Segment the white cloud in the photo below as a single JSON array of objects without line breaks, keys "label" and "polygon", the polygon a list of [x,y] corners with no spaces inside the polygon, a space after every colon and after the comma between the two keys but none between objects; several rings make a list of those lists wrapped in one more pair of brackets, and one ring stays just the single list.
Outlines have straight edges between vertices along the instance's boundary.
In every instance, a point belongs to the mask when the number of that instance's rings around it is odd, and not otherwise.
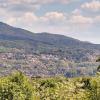
[{"label": "white cloud", "polygon": [[89,24],[93,23],[93,19],[89,17],[87,17],[80,15],[72,15],[70,21],[71,23],[80,24]]},{"label": "white cloud", "polygon": [[94,23],[99,23],[100,25],[100,14],[98,17],[97,15],[94,19]]},{"label": "white cloud", "polygon": [[33,0],[33,3],[44,4],[57,3],[67,4],[72,2],[79,1],[77,0]]},{"label": "white cloud", "polygon": [[27,4],[31,4],[35,5],[39,4],[40,5],[44,4],[57,3],[58,2],[59,3],[66,4],[72,2],[79,1],[77,0],[3,0],[5,1],[2,0],[0,1],[1,5],[6,5],[10,4],[8,5],[13,4],[22,4],[20,5]]},{"label": "white cloud", "polygon": [[12,25],[16,23],[18,26],[19,24],[23,26],[28,26],[32,28],[32,26],[36,26],[39,27],[37,26],[42,27],[40,26],[44,27],[42,26],[47,27],[47,26],[51,27],[54,27],[63,29],[65,29],[61,27],[67,27],[65,28],[72,26],[76,27],[77,24],[77,27],[82,27],[83,29],[88,26],[90,26],[95,23],[98,23],[99,17],[91,18],[93,17],[87,17],[80,14],[66,14],[59,12],[47,12],[45,15],[41,16],[40,17],[35,15],[36,14],[31,12],[28,12],[24,13],[24,14],[20,16],[15,16],[17,17],[13,16],[8,16],[6,19],[7,23],[11,24]]},{"label": "white cloud", "polygon": [[23,14],[27,12],[35,12],[36,11],[47,4],[57,3],[58,5],[58,3],[61,4],[68,4],[72,2],[79,1],[77,0],[0,0],[0,9],[3,9],[8,12],[15,14],[16,13],[18,15],[23,13]]},{"label": "white cloud", "polygon": [[67,4],[72,2],[77,0],[55,0],[63,4]]},{"label": "white cloud", "polygon": [[92,2],[87,2],[81,5],[81,8],[86,9],[88,9],[94,11],[100,11],[100,1],[98,0],[92,0]]},{"label": "white cloud", "polygon": [[27,19],[27,22],[37,21],[39,19],[37,17],[34,13],[28,12],[26,13],[22,16],[22,20],[23,18],[26,22]]},{"label": "white cloud", "polygon": [[79,9],[74,9],[72,12],[72,14],[77,15],[81,14],[81,10]]},{"label": "white cloud", "polygon": [[44,15],[39,17],[39,16],[36,15],[32,12],[27,12],[22,15],[18,16],[12,16],[14,15],[10,16],[7,16],[9,17],[5,18],[7,23],[11,25],[16,24],[18,25],[19,24],[23,26],[27,26],[31,27],[35,25],[35,26],[38,25],[36,26],[41,26],[45,25],[43,26],[47,25],[51,27],[52,26],[56,26],[61,25],[65,22],[63,21],[66,21],[66,17],[63,13],[59,12],[48,12]]},{"label": "white cloud", "polygon": [[64,14],[60,12],[49,12],[47,13],[42,17],[39,19],[46,21],[60,21],[58,22],[65,20],[66,18]]},{"label": "white cloud", "polygon": [[8,16],[8,18],[6,18],[6,22],[11,25],[16,25],[21,24],[23,26],[27,26],[25,25],[30,26],[32,27],[33,23],[37,22],[38,20],[38,18],[34,13],[28,12],[24,13],[23,15],[19,16]]},{"label": "white cloud", "polygon": [[7,23],[11,25],[12,25],[16,24],[17,20],[16,18],[12,17],[11,17],[7,19],[6,22]]}]

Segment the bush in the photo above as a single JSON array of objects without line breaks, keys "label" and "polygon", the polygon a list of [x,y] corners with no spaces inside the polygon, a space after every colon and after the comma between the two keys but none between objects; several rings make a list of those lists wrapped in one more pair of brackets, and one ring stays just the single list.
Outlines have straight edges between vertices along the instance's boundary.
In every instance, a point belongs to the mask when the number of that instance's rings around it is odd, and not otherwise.
[{"label": "bush", "polygon": [[0,81],[0,100],[33,100],[33,99],[34,95],[33,97],[34,92],[33,94],[33,88],[30,82],[27,77],[22,74],[21,72],[17,72],[17,73],[10,76],[1,78]]}]

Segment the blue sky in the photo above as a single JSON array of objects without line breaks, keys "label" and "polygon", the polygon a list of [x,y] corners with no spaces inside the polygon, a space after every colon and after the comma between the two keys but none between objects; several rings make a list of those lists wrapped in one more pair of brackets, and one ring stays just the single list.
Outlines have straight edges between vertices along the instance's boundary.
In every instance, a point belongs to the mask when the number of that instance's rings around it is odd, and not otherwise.
[{"label": "blue sky", "polygon": [[46,32],[58,34],[62,34],[68,36],[79,39],[79,40],[88,41],[95,43],[99,43],[100,45],[100,0],[0,0],[0,21],[7,23],[11,25],[29,30],[33,32]]}]

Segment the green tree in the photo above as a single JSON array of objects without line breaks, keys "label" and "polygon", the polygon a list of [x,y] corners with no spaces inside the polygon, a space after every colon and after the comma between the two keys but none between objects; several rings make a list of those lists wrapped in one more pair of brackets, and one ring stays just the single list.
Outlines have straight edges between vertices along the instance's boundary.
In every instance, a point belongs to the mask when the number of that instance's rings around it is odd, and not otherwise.
[{"label": "green tree", "polygon": [[2,77],[0,80],[0,100],[33,100],[34,96],[33,97],[34,91],[32,90],[34,90],[28,78],[21,73],[22,72],[17,72],[16,74],[12,74],[11,76],[6,77]]}]

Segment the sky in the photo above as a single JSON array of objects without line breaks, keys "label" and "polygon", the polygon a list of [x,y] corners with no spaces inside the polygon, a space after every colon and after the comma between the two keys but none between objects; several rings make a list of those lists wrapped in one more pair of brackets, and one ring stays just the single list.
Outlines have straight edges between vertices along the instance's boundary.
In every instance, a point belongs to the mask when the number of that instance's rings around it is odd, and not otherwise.
[{"label": "sky", "polygon": [[13,26],[23,28],[33,32],[47,32],[56,34],[60,34],[68,36],[84,41],[89,41],[98,44],[100,44],[100,0],[0,0],[0,21],[3,22],[4,22]]}]

